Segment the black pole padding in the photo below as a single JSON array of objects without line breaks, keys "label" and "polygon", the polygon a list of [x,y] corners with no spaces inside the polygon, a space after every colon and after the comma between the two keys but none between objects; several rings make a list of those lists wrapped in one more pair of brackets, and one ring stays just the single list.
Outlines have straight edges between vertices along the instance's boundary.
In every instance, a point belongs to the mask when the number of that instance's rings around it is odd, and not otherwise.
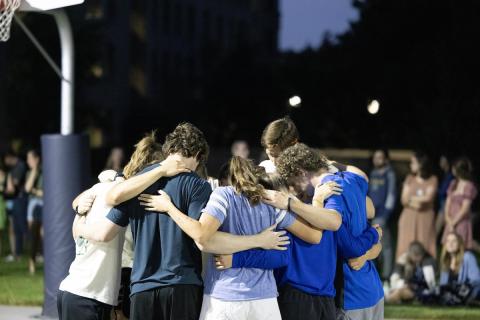
[{"label": "black pole padding", "polygon": [[89,186],[90,180],[90,153],[87,135],[70,135],[48,134],[41,137],[42,151],[42,160],[44,199],[43,221],[44,235],[43,245],[44,261],[44,300],[42,316],[50,318],[58,318],[56,299],[60,282],[65,278],[68,273],[69,267],[75,256],[75,245],[72,235],[72,224],[75,214],[71,205],[74,198]]}]

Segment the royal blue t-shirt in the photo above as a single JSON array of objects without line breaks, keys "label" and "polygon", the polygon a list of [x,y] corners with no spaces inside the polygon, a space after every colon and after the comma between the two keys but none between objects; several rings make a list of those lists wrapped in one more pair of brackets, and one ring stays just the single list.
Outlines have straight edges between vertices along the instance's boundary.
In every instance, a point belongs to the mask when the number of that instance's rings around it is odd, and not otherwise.
[{"label": "royal blue t-shirt", "polygon": [[[131,277],[131,294],[171,285],[183,284],[203,286],[201,275],[202,267],[201,253],[192,239],[178,227],[174,221],[166,214],[148,211],[140,205],[138,198],[134,198],[112,209],[106,217],[116,224],[123,227],[130,223],[134,241],[134,260]],[[190,217],[198,220],[204,207],[208,201],[211,191],[210,184],[194,173],[183,173],[173,177],[161,178],[142,193],[158,195],[158,190],[164,190],[170,197],[175,206],[182,212]],[[153,169],[159,165],[154,165],[143,170],[140,174]]]},{"label": "royal blue t-shirt", "polygon": [[[382,284],[380,278],[373,262],[368,260],[360,270],[356,271],[349,267],[347,259],[362,255],[366,252],[349,252],[351,249],[351,243],[345,242],[340,232],[337,232],[338,252],[339,256],[344,259],[343,267],[344,279],[344,309],[349,310],[362,309],[371,307],[378,303],[384,296]],[[366,179],[354,173],[345,171],[330,175],[324,178],[322,182],[334,181],[341,185],[343,192],[340,196],[334,196],[330,198],[341,197],[345,206],[345,210],[341,211],[342,217],[342,228],[344,227],[355,237],[359,237],[370,229],[367,219],[366,208],[366,197],[368,189],[368,184]]]}]

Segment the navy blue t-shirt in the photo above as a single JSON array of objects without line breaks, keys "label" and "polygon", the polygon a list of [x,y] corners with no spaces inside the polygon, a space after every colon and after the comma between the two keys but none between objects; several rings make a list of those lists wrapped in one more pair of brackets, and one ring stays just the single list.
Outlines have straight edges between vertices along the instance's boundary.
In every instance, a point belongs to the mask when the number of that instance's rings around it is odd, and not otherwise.
[{"label": "navy blue t-shirt", "polygon": [[[116,224],[125,228],[130,221],[134,242],[134,260],[131,277],[131,293],[133,294],[164,286],[179,284],[185,284],[203,286],[201,272],[202,268],[201,253],[192,239],[180,229],[172,219],[166,214],[147,211],[140,205],[138,199],[134,198],[112,209],[106,217]],[[182,212],[194,219],[199,219],[211,193],[211,187],[207,182],[194,173],[183,173],[176,176],[167,178],[161,178],[142,193],[158,195],[158,190],[164,190],[170,197],[175,206]],[[144,169],[140,174],[149,171],[158,166],[158,164]]]}]

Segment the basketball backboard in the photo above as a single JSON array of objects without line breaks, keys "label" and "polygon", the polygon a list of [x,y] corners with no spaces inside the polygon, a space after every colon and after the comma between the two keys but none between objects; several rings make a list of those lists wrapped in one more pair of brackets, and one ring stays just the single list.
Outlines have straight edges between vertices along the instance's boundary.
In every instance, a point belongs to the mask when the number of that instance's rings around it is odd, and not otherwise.
[{"label": "basketball backboard", "polygon": [[85,0],[23,0],[21,5],[19,9],[21,11],[46,11],[64,7],[81,4]]}]

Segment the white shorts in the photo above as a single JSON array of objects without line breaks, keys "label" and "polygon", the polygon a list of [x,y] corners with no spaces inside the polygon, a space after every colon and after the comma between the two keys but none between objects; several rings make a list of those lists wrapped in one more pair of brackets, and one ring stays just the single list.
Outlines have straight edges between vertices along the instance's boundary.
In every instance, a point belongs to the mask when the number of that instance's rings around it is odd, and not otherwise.
[{"label": "white shorts", "polygon": [[204,294],[200,318],[200,320],[281,320],[281,316],[277,300],[276,298],[242,301],[225,301],[217,299]]}]

